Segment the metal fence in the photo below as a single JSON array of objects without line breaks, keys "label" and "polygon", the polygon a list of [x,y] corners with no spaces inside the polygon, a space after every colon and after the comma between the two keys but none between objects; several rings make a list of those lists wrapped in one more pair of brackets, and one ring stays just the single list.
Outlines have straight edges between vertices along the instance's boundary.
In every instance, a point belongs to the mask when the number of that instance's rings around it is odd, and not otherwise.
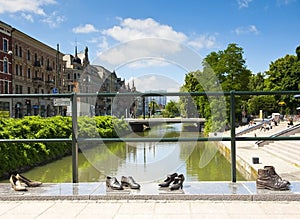
[{"label": "metal fence", "polygon": [[[78,142],[85,142],[93,141],[110,142],[158,142],[156,141],[165,142],[212,141],[231,141],[231,181],[236,183],[236,141],[257,141],[270,140],[274,141],[283,140],[300,140],[300,136],[281,136],[259,137],[242,137],[236,136],[235,128],[236,124],[236,107],[236,96],[249,95],[299,95],[300,91],[259,91],[255,92],[245,91],[231,91],[229,92],[191,92],[183,93],[185,92],[162,93],[161,94],[155,93],[81,93],[55,94],[0,94],[0,102],[2,99],[15,98],[70,98],[72,115],[72,138],[56,139],[0,139],[0,143],[34,142],[72,142],[72,179],[73,183],[78,183]],[[230,96],[230,137],[208,137],[186,138],[112,138],[82,138],[78,137],[78,131],[77,118],[78,112],[77,105],[78,97],[115,97],[116,95],[121,96],[141,96],[145,97],[160,96],[174,96],[178,97],[187,96]]]}]

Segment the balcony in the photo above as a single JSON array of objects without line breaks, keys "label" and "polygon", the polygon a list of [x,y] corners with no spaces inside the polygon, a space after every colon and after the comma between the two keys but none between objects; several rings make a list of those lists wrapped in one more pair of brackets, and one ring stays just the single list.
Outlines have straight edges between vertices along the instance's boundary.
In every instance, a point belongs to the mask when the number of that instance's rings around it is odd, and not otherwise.
[{"label": "balcony", "polygon": [[34,61],[34,67],[41,67],[41,65],[40,61]]},{"label": "balcony", "polygon": [[43,78],[39,77],[34,77],[33,80],[36,81],[43,81]]},{"label": "balcony", "polygon": [[53,80],[49,80],[45,82],[48,84],[55,84],[55,81]]}]

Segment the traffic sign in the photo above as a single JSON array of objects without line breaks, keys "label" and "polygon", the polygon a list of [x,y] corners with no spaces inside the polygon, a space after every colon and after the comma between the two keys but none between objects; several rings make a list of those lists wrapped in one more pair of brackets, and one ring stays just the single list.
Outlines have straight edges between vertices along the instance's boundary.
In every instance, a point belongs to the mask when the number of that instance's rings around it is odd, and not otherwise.
[{"label": "traffic sign", "polygon": [[58,93],[58,90],[55,86],[52,90],[52,93]]},{"label": "traffic sign", "polygon": [[65,98],[55,98],[57,99],[53,99],[53,105],[56,106],[70,106],[71,101],[69,100],[71,99]]}]

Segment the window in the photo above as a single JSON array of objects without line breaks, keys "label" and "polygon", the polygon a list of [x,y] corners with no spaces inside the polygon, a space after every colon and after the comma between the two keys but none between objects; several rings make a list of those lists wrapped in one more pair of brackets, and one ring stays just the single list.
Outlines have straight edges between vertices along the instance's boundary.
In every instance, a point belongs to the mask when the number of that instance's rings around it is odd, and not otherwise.
[{"label": "window", "polygon": [[30,50],[28,50],[27,53],[27,60],[30,60]]},{"label": "window", "polygon": [[27,93],[30,94],[31,92],[31,88],[29,87],[27,87]]},{"label": "window", "polygon": [[19,70],[20,76],[23,76],[23,72],[22,65],[20,65]]},{"label": "window", "polygon": [[15,55],[18,56],[18,51],[19,53],[18,49],[18,45],[15,45]]},{"label": "window", "polygon": [[8,62],[6,58],[4,58],[3,65],[3,71],[4,73],[8,73]]},{"label": "window", "polygon": [[8,40],[7,39],[3,39],[3,51],[6,52],[8,51]]},{"label": "window", "polygon": [[19,46],[19,57],[22,57],[22,48],[23,47]]},{"label": "window", "polygon": [[18,77],[19,73],[19,67],[17,63],[15,66],[15,73]]},{"label": "window", "polygon": [[4,84],[4,93],[7,94],[9,93],[9,85],[8,81],[5,81]]},{"label": "window", "polygon": [[29,67],[27,70],[27,77],[28,79],[31,78],[31,69]]}]

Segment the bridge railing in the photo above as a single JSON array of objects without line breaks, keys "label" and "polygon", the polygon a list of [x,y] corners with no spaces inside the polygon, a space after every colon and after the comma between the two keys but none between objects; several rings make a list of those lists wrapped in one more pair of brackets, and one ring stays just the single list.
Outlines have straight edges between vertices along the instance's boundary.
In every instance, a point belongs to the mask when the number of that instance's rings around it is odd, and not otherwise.
[{"label": "bridge railing", "polygon": [[[200,141],[231,141],[231,181],[236,183],[236,141],[253,141],[270,140],[274,141],[285,140],[300,140],[300,136],[281,136],[259,137],[240,137],[236,135],[235,125],[236,117],[235,119],[236,112],[235,105],[236,96],[249,95],[296,95],[300,94],[300,91],[258,91],[254,92],[246,91],[231,91],[229,92],[191,92],[183,93],[185,92],[162,93],[161,94],[155,93],[95,93],[79,93],[57,94],[0,94],[0,102],[2,99],[17,98],[70,98],[72,115],[72,138],[53,139],[0,139],[0,144],[8,142],[12,143],[23,142],[72,142],[72,179],[73,183],[78,183],[78,143],[81,142],[97,141],[106,142],[152,142],[177,142]],[[213,137],[181,138],[123,138],[80,138],[78,135],[78,130],[77,117],[78,113],[77,104],[79,97],[115,97],[116,95],[121,96],[141,96],[145,97],[160,96],[175,96],[179,97],[184,96],[230,96],[230,137]]]}]

